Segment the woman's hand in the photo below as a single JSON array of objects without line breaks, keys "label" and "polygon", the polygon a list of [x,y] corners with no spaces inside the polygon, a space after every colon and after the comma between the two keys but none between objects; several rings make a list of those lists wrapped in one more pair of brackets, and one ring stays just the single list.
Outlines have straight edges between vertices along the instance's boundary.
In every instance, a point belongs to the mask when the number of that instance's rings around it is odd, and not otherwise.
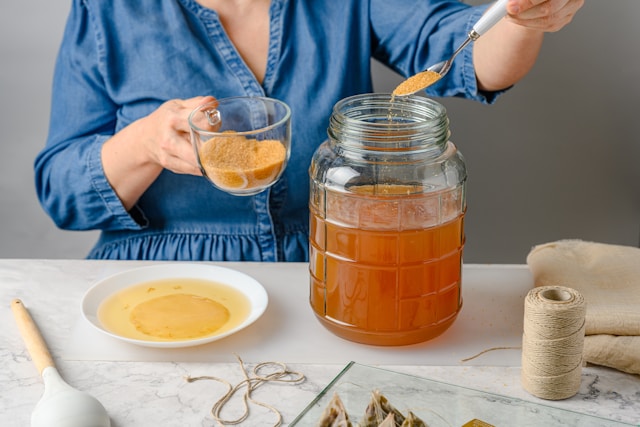
[{"label": "woman's hand", "polygon": [[510,21],[518,24],[524,27],[545,32],[554,32],[558,31],[570,23],[577,12],[584,4],[584,0],[510,0],[507,5],[507,10]]},{"label": "woman's hand", "polygon": [[165,102],[152,113],[132,123],[104,143],[101,154],[104,172],[107,179],[127,210],[133,207],[139,198],[155,180],[164,168],[178,174],[202,175],[191,143],[188,116],[197,107],[213,100],[210,96],[200,96],[184,100],[176,99]]},{"label": "woman's hand", "polygon": [[212,101],[214,97],[197,97],[184,100],[176,99],[167,101],[156,110],[144,119],[145,134],[139,141],[144,148],[149,161],[163,168],[179,174],[201,175],[193,148],[190,141],[190,131],[188,121],[189,114],[199,106]]},{"label": "woman's hand", "polygon": [[569,23],[584,4],[584,0],[510,0],[507,4],[508,15],[474,43],[474,63],[479,89],[487,91],[494,91],[503,89],[520,81],[533,67],[540,51],[545,33],[558,31]]}]

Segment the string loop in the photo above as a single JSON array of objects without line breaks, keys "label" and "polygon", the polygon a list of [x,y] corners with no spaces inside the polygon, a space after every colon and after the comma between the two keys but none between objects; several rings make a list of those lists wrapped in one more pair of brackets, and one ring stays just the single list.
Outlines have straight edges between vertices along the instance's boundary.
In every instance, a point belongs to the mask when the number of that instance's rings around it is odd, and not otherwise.
[{"label": "string loop", "polygon": [[[253,371],[253,376],[249,376],[242,360],[238,355],[235,355],[238,361],[242,371],[244,379],[234,386],[229,382],[221,378],[210,376],[186,377],[186,382],[192,382],[202,380],[213,380],[224,384],[228,387],[226,393],[214,403],[210,411],[211,415],[219,426],[236,425],[241,423],[247,419],[250,414],[249,405],[249,401],[257,405],[264,407],[276,415],[277,419],[273,426],[276,427],[281,425],[282,421],[282,415],[276,408],[268,404],[256,400],[251,397],[252,392],[264,383],[271,382],[290,383],[295,384],[305,381],[305,376],[299,372],[289,371],[285,364],[280,362],[262,362],[254,366]],[[232,419],[222,419],[221,412],[223,408],[243,387],[247,388],[242,396],[243,412],[238,418]]]}]

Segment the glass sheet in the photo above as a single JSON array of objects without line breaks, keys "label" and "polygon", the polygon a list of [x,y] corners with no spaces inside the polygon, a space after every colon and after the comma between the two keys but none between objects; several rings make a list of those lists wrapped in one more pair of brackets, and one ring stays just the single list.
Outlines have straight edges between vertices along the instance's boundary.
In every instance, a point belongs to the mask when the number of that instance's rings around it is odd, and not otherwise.
[{"label": "glass sheet", "polygon": [[350,362],[343,370],[305,409],[290,425],[295,426],[317,426],[323,412],[336,392],[342,401],[354,425],[361,420],[374,390],[379,390],[388,400],[395,407],[406,416],[409,410],[419,417],[430,427],[460,427],[475,419],[488,423],[494,426],[561,426],[600,427],[629,426],[628,424],[530,402],[515,398],[503,396],[373,367]]}]

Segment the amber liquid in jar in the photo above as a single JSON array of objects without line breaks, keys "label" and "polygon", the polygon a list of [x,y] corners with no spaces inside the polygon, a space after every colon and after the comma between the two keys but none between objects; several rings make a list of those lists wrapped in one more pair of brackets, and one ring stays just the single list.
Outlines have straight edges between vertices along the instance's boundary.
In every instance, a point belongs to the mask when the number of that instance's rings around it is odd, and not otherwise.
[{"label": "amber liquid in jar", "polygon": [[466,168],[463,156],[449,139],[449,121],[443,105],[424,97],[410,96],[395,99],[388,94],[360,94],[340,100],[334,107],[330,120],[327,140],[317,148],[309,168],[310,184],[310,305],[319,321],[333,333],[348,340],[374,345],[409,345],[429,340],[444,332],[455,320],[462,304],[460,291],[464,237],[463,226],[466,209]]},{"label": "amber liquid in jar", "polygon": [[426,341],[439,335],[452,325],[462,305],[460,290],[462,254],[464,239],[463,227],[462,186],[424,194],[409,185],[388,185],[351,186],[349,194],[325,190],[325,211],[311,202],[310,241],[311,305],[316,315],[327,328],[337,335],[352,341],[376,345],[405,345]]}]

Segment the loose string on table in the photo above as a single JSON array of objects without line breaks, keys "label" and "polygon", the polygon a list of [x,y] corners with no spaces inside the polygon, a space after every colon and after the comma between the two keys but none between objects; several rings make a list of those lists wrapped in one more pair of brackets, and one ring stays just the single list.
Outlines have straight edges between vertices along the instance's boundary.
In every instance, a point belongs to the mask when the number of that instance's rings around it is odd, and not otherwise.
[{"label": "loose string on table", "polygon": [[[187,382],[192,382],[202,380],[213,380],[227,385],[227,392],[219,399],[214,403],[210,411],[213,418],[219,426],[236,425],[241,423],[249,417],[250,411],[248,401],[263,407],[275,414],[277,419],[273,426],[276,427],[281,425],[282,421],[282,415],[276,408],[266,403],[258,401],[252,398],[251,393],[257,388],[263,384],[269,382],[291,383],[295,384],[305,381],[305,376],[301,373],[289,370],[284,363],[278,362],[263,362],[254,366],[253,371],[253,377],[249,376],[242,360],[238,355],[235,355],[245,379],[234,386],[228,381],[224,379],[212,376],[185,377]],[[242,396],[243,408],[242,414],[238,418],[229,420],[222,418],[221,413],[222,409],[243,386],[247,388]],[[262,374],[265,370],[276,368],[276,370],[267,374]]]},{"label": "loose string on table", "polygon": [[521,381],[524,388],[533,395],[545,399],[553,400],[566,399],[576,394],[580,388],[583,357],[586,305],[584,298],[578,291],[564,286],[545,286],[532,289],[525,299]]},{"label": "loose string on table", "polygon": [[499,346],[497,347],[493,347],[485,349],[474,355],[466,358],[462,359],[461,360],[462,363],[470,361],[479,357],[489,352],[500,350],[519,350],[523,347],[519,346]]}]

